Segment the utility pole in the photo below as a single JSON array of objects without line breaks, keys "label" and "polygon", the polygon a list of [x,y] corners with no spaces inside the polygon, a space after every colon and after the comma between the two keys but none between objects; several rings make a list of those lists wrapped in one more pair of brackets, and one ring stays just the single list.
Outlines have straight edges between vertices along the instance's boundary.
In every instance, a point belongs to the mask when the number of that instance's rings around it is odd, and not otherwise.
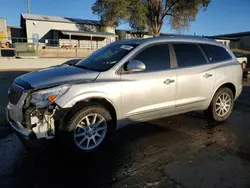
[{"label": "utility pole", "polygon": [[30,0],[27,0],[27,6],[28,14],[30,14]]}]

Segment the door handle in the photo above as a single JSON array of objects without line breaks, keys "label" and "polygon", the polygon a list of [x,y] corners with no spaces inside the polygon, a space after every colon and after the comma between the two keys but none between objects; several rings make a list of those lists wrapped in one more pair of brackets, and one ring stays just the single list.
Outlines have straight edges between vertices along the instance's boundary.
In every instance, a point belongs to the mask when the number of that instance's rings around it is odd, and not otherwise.
[{"label": "door handle", "polygon": [[212,74],[207,73],[202,77],[207,78],[212,77]]},{"label": "door handle", "polygon": [[164,81],[165,82],[163,83],[168,85],[175,82],[175,80],[167,79]]}]

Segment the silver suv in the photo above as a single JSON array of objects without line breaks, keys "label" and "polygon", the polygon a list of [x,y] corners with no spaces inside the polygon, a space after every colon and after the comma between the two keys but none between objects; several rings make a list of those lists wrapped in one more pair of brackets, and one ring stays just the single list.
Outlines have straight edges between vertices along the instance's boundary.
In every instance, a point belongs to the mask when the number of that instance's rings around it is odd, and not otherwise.
[{"label": "silver suv", "polygon": [[113,132],[128,124],[170,116],[196,110],[204,110],[216,121],[223,121],[227,119],[233,110],[234,101],[240,94],[242,90],[242,69],[235,56],[227,47],[212,40],[199,37],[185,37],[176,36],[172,37],[156,37],[148,39],[118,41],[98,50],[87,58],[80,61],[72,66],[68,65],[53,67],[29,73],[17,78],[9,90],[9,103],[6,110],[8,121],[18,134],[28,139],[53,138],[59,138],[61,142],[81,151],[93,151],[100,147]]}]

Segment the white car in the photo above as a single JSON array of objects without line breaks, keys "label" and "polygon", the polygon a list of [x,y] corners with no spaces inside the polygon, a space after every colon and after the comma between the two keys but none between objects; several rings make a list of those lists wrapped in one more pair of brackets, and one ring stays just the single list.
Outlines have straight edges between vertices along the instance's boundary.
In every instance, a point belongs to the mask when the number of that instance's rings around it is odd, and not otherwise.
[{"label": "white car", "polygon": [[239,96],[242,90],[242,68],[229,48],[212,40],[199,37],[176,36],[174,37],[156,37],[138,40],[134,39],[114,42],[100,49],[85,59],[80,61],[73,66],[66,65],[48,68],[18,77],[8,91],[9,95],[9,103],[6,110],[7,118],[14,129],[26,139],[44,139],[59,138],[60,144],[64,144],[80,151],[94,151],[116,130],[132,123],[141,122],[198,110],[204,110],[216,121],[220,122],[226,120],[230,115],[233,109],[235,99]]},{"label": "white car", "polygon": [[246,68],[247,64],[247,58],[244,54],[240,53],[234,52],[234,54],[241,65],[243,70]]}]

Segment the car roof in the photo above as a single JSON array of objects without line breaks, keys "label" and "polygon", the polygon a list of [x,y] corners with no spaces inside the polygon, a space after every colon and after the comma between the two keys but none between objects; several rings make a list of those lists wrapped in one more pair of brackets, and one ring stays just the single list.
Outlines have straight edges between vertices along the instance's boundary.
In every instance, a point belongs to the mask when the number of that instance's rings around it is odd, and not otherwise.
[{"label": "car roof", "polygon": [[174,35],[172,36],[161,36],[153,37],[142,39],[127,39],[118,41],[118,43],[129,44],[139,44],[146,43],[163,42],[187,42],[204,43],[212,44],[216,45],[225,47],[219,43],[216,42],[216,40],[208,38],[206,38],[199,36],[179,36]]}]

